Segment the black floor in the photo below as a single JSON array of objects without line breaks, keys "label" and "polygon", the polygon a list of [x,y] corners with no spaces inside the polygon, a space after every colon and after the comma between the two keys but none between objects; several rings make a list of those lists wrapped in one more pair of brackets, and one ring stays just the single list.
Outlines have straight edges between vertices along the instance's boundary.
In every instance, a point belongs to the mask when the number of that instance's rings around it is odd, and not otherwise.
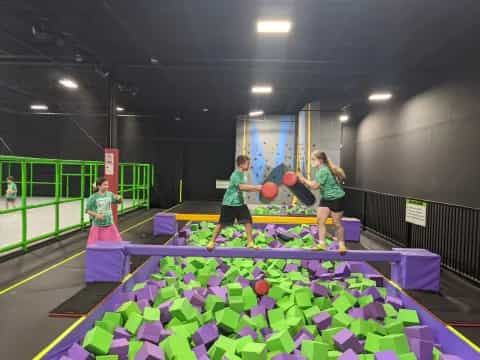
[{"label": "black floor", "polygon": [[[0,296],[0,307],[2,315],[0,326],[0,359],[30,359],[70,325],[76,319],[62,318],[48,318],[48,312],[84,288],[83,276],[84,270],[84,257],[81,255],[72,260],[9,292]],[[460,322],[471,324],[480,323],[480,289],[448,271],[442,271],[441,294],[435,294],[420,292],[409,292],[413,297],[447,323]],[[0,290],[77,253],[85,248],[87,232],[83,231],[72,235],[63,240],[35,250],[25,255],[0,263]],[[139,243],[163,243],[168,238],[152,236],[152,222],[149,221],[121,235],[126,240]],[[220,203],[188,202],[174,209],[176,213],[217,213],[220,207]],[[121,218],[119,227],[121,231],[152,217],[156,210],[140,211],[126,215]],[[362,247],[373,249],[388,249],[391,245],[366,233],[362,238]],[[480,328],[463,326],[455,327],[476,343],[480,345]],[[372,264],[385,274],[389,274],[388,264]],[[134,260],[135,266],[139,266],[147,257],[139,257]]]},{"label": "black floor", "polygon": [[[82,255],[26,283],[15,289],[0,296],[0,306],[2,317],[0,324],[0,359],[7,359],[24,360],[30,359],[76,320],[69,318],[48,318],[49,311],[80,291],[86,286],[83,280],[84,272],[84,256]],[[87,232],[83,231],[75,234],[60,242],[46,246],[19,257],[0,263],[0,284],[2,289],[77,253],[85,248]],[[168,237],[153,237],[152,232],[152,221],[147,222],[121,235],[124,240],[140,243],[163,243]],[[121,217],[119,227],[121,231],[152,217],[159,209],[146,211],[142,210]],[[137,267],[146,258],[137,258],[133,260]]]}]

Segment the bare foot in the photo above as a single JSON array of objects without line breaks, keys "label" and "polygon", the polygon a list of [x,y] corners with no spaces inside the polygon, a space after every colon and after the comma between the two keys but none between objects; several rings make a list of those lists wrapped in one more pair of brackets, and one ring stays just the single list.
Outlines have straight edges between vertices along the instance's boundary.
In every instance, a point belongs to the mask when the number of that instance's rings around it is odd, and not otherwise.
[{"label": "bare foot", "polygon": [[311,250],[320,251],[324,251],[328,248],[327,247],[326,243],[319,243],[311,247]]},{"label": "bare foot", "polygon": [[249,248],[256,250],[257,250],[260,248],[253,243],[248,243],[246,247]]},{"label": "bare foot", "polygon": [[339,245],[339,249],[338,250],[342,255],[346,253],[348,249],[347,248],[344,243],[340,243]]},{"label": "bare foot", "polygon": [[210,241],[207,246],[208,247],[206,247],[208,251],[210,251],[214,250],[215,246],[216,245],[214,241]]}]

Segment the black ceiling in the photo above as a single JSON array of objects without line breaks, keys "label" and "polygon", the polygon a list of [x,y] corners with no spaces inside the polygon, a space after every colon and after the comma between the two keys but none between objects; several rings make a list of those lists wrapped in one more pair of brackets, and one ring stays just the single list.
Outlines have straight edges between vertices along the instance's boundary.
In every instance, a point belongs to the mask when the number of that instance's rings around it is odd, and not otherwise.
[{"label": "black ceiling", "polygon": [[[107,96],[107,81],[100,73],[109,71],[120,83],[139,91],[134,97],[131,92],[120,92],[117,101],[131,112],[142,114],[196,114],[207,106],[211,112],[233,117],[259,107],[270,113],[294,113],[310,101],[319,101],[320,105],[334,111],[348,104],[361,108],[369,91],[381,88],[392,89],[395,94],[409,94],[412,90],[445,78],[447,74],[478,61],[478,36],[480,32],[480,2],[476,0],[248,0],[86,0],[78,1],[58,0],[0,1],[0,108],[6,111],[27,111],[31,101],[47,102],[51,110],[90,113],[104,112]],[[256,19],[269,18],[289,18],[294,24],[289,36],[259,36],[255,31]],[[274,88],[274,95],[255,98],[248,92],[253,83],[271,83]],[[56,84],[61,76],[70,76],[80,82],[81,90],[70,93]],[[32,24],[44,31],[35,38],[32,33]],[[75,62],[75,54],[81,54],[82,62]],[[158,59],[158,64],[152,64],[150,58]]]}]

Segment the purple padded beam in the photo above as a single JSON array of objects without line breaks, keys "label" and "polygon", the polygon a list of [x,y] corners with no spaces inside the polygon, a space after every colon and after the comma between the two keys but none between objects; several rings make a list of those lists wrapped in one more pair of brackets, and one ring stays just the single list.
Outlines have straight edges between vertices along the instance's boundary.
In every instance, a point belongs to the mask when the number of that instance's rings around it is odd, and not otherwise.
[{"label": "purple padded beam", "polygon": [[209,252],[206,248],[191,246],[145,245],[131,244],[125,247],[127,253],[131,255],[160,256],[176,256],[187,257],[191,256],[202,257],[252,258],[259,258],[266,259],[270,258],[283,259],[318,260],[358,261],[401,262],[401,254],[393,251],[356,250],[348,251],[344,254],[334,251],[316,251],[290,248],[280,249],[259,249],[257,250],[245,248],[232,248],[218,247]]}]

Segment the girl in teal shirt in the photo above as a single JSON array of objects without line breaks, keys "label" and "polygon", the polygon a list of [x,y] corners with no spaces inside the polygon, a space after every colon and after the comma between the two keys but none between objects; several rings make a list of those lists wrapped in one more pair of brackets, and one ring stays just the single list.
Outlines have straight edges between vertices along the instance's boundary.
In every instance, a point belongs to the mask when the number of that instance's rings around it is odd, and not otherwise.
[{"label": "girl in teal shirt", "polygon": [[299,180],[312,190],[320,189],[321,200],[317,212],[319,243],[313,248],[316,250],[326,250],[326,244],[325,242],[326,230],[325,222],[331,214],[336,231],[336,237],[339,243],[339,251],[343,253],[347,250],[344,240],[344,230],[342,222],[344,207],[344,203],[345,193],[341,185],[346,176],[343,170],[332,163],[328,158],[326,153],[315,150],[312,155],[312,163],[316,170],[314,180],[309,180],[300,175]]},{"label": "girl in teal shirt", "polygon": [[12,176],[8,176],[7,179],[7,190],[5,195],[6,199],[6,209],[10,209],[9,208],[11,204],[11,207],[15,208],[15,204],[17,195],[17,187]]}]

